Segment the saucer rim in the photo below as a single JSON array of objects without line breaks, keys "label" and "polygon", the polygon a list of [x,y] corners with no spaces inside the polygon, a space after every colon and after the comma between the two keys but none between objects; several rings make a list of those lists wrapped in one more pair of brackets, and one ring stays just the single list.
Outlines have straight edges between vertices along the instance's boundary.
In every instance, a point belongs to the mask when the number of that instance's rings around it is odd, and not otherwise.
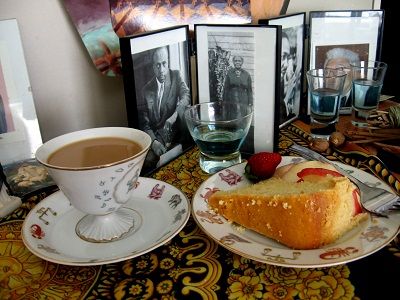
[{"label": "saucer rim", "polygon": [[[62,198],[64,202],[68,200],[64,193],[59,190],[44,198],[32,208],[24,220],[21,229],[21,239],[26,248],[35,255],[44,260],[54,263],[73,266],[95,266],[124,261],[143,255],[161,246],[173,239],[186,226],[191,214],[191,205],[187,196],[180,190],[176,187],[166,182],[152,178],[143,177],[139,177],[138,182],[142,181],[151,182],[151,181],[155,184],[160,183],[166,186],[167,189],[173,190],[181,196],[186,210],[184,217],[180,220],[180,224],[173,230],[150,243],[150,246],[140,251],[136,251],[132,247],[131,251],[127,251],[125,255],[118,256],[111,259],[97,259],[99,258],[87,259],[83,258],[79,261],[79,257],[74,257],[78,260],[69,259],[64,253],[59,253],[60,259],[49,257],[42,251],[38,250],[27,238],[30,234],[28,226],[28,223],[37,209],[56,198]],[[64,214],[72,210],[80,212],[71,205],[69,208],[64,210],[63,213]],[[128,236],[115,242],[120,242],[125,240],[130,236]],[[86,242],[88,241],[81,240],[81,242]],[[138,196],[143,198],[143,195]],[[159,199],[158,201],[155,203],[159,203]],[[110,244],[113,243],[111,240]]]}]

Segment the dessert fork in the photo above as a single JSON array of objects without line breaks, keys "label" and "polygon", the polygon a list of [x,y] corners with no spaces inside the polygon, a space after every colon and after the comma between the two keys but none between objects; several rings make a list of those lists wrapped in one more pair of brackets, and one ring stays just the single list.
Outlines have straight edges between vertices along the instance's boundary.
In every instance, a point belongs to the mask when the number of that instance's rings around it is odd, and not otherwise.
[{"label": "dessert fork", "polygon": [[372,214],[379,216],[386,217],[389,210],[400,210],[400,197],[386,190],[379,188],[375,187],[371,187],[367,185],[348,173],[348,172],[330,161],[323,156],[316,152],[307,148],[297,145],[293,145],[289,148],[294,151],[304,158],[313,160],[317,160],[332,165],[336,168],[338,172],[347,177],[359,188],[360,194],[360,201],[363,208]]}]

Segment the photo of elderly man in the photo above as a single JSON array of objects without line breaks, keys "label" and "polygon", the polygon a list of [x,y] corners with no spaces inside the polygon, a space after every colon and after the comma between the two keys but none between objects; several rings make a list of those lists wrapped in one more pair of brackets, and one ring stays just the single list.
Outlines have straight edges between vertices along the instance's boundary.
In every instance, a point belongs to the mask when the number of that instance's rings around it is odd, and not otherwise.
[{"label": "photo of elderly man", "polygon": [[[171,69],[171,61],[174,61],[174,66],[181,64],[183,69],[185,66],[185,59],[179,56],[180,51],[173,50],[180,46],[175,44],[175,47],[168,46],[147,50],[146,53],[141,53],[141,57],[147,57],[149,61],[148,69],[151,68],[151,72],[147,72],[149,78],[146,80],[141,79],[144,84],[141,88],[137,88],[137,94],[141,104],[138,110],[139,124],[139,128],[149,134],[152,139],[152,143],[151,148],[146,158],[144,167],[145,171],[152,169],[164,164],[181,153],[186,145],[191,141],[186,125],[183,114],[185,109],[191,102],[191,94],[187,82],[183,79],[180,69]],[[143,77],[143,73],[138,71],[136,77]]]}]

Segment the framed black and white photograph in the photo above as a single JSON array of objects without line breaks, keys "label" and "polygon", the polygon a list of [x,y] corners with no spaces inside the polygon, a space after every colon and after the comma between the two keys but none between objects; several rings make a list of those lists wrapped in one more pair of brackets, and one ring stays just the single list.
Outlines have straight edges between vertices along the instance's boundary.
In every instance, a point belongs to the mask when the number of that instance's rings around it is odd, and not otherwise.
[{"label": "framed black and white photograph", "polygon": [[27,68],[18,23],[16,19],[8,19],[6,20],[0,20],[0,160],[3,165],[21,160],[33,158],[37,149],[42,143],[42,139],[37,116]]},{"label": "framed black and white photograph", "polygon": [[[329,67],[330,68],[341,68],[349,74],[351,64],[357,64],[361,61],[366,60],[379,60],[381,56],[381,49],[383,34],[384,10],[352,10],[350,11],[311,11],[309,17],[310,26],[309,45],[309,69]],[[340,105],[340,114],[351,114],[351,76],[347,76]],[[310,112],[308,104],[308,114]]]},{"label": "framed black and white photograph", "polygon": [[302,108],[307,106],[307,105],[303,98],[304,66],[304,50],[305,28],[305,13],[299,13],[297,14],[287,15],[269,19],[258,20],[260,24],[278,25],[282,26],[281,57],[280,88],[280,107],[279,120],[280,128],[298,118],[301,112]]},{"label": "framed black and white photograph", "polygon": [[146,174],[165,164],[178,156],[191,147],[194,143],[189,133],[183,116],[185,108],[192,103],[190,80],[190,72],[189,35],[188,26],[184,25],[123,38],[120,39],[121,57],[125,95],[129,126],[145,131],[151,136],[153,142],[142,169],[142,174]]},{"label": "framed black and white photograph", "polygon": [[197,84],[198,102],[229,101],[239,102],[254,106],[254,117],[247,137],[241,149],[242,153],[251,153],[263,151],[272,151],[277,149],[279,125],[277,121],[277,108],[279,104],[279,82],[277,75],[280,68],[280,59],[277,59],[277,53],[280,53],[280,38],[281,30],[279,26],[243,25],[215,25],[197,24],[195,28]]}]

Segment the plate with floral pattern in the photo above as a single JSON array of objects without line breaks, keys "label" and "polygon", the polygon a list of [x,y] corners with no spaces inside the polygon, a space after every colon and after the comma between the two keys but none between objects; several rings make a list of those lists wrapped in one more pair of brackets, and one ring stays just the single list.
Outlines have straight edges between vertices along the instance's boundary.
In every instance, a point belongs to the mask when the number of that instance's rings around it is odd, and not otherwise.
[{"label": "plate with floral pattern", "polygon": [[122,206],[135,210],[142,222],[137,226],[122,239],[104,243],[89,242],[79,238],[75,231],[76,224],[85,214],[75,209],[61,191],[56,192],[44,199],[33,208],[24,221],[22,228],[22,239],[27,248],[33,253],[42,259],[60,264],[82,266],[107,264],[121,261],[142,255],[164,244],[178,234],[188,221],[190,214],[190,203],[187,198],[180,190],[169,184],[155,179],[140,177],[137,182],[135,197]]},{"label": "plate with floral pattern", "polygon": [[[220,245],[233,252],[245,257],[261,262],[279,266],[307,268],[324,267],[342,264],[356,260],[372,254],[385,246],[399,233],[400,221],[400,213],[392,214],[387,218],[380,218],[369,215],[367,219],[332,243],[321,248],[310,250],[295,250],[244,227],[229,221],[211,209],[208,205],[208,197],[217,190],[229,190],[251,184],[244,175],[245,162],[218,172],[202,183],[196,192],[192,202],[192,216],[200,228]],[[347,171],[367,184],[373,186],[379,186],[390,191],[389,187],[377,178],[363,171],[341,163],[337,163]],[[284,156],[280,165],[284,165],[303,160],[303,158]]]}]

